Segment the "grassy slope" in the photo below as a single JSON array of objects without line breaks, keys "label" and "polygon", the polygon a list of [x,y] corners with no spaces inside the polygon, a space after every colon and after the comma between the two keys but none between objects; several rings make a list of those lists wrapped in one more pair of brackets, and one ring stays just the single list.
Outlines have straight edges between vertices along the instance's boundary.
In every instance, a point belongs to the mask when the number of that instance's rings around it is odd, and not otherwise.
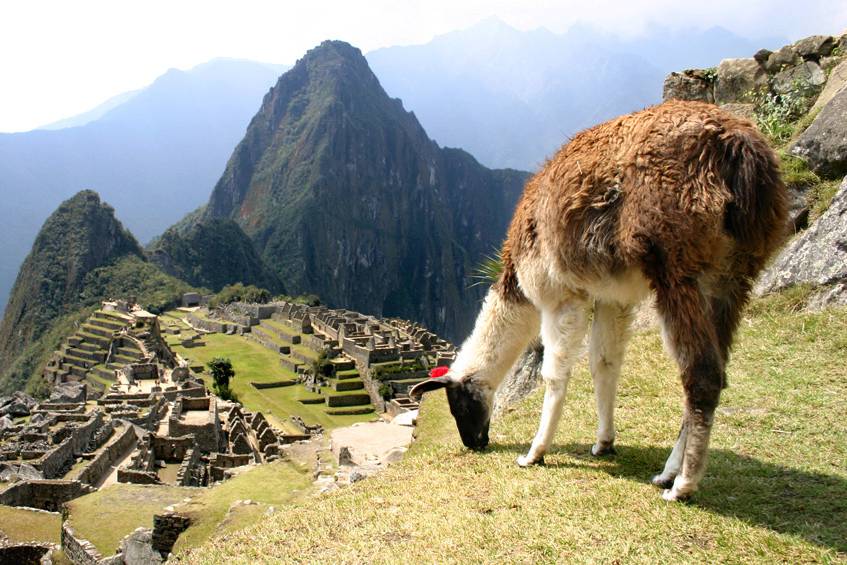
[{"label": "grassy slope", "polygon": [[181,501],[186,497],[194,495],[196,489],[168,486],[140,485],[117,483],[67,503],[71,525],[78,536],[91,542],[104,557],[113,555],[123,537],[139,527],[152,527],[154,514],[163,510],[167,506]]},{"label": "grassy slope", "polygon": [[[280,506],[300,496],[311,485],[311,480],[304,470],[292,464],[281,461],[255,467],[211,489],[139,485],[118,483],[70,502],[68,506],[71,524],[79,536],[90,541],[106,557],[114,554],[122,538],[139,527],[152,528],[154,514],[161,512],[166,506],[176,505],[177,509],[191,517],[191,527],[178,539],[177,550],[194,547],[204,542],[214,533],[221,533],[258,521],[269,505]],[[227,519],[227,512],[233,502],[247,499],[261,504],[242,508]],[[55,537],[59,536],[60,518],[55,517]],[[188,497],[190,502],[182,503]],[[0,505],[0,511],[6,510]],[[5,519],[1,511],[0,518]]]},{"label": "grassy slope", "polygon": [[48,513],[0,505],[0,531],[8,537],[12,543],[33,541],[46,542],[57,544],[60,542],[60,532],[62,520],[60,515],[56,513]]},{"label": "grassy slope", "polygon": [[[308,423],[318,423],[328,428],[350,425],[359,421],[367,421],[373,419],[374,415],[332,416],[326,413],[324,404],[312,405],[301,404],[298,399],[311,396],[302,386],[297,385],[286,387],[259,390],[252,387],[249,382],[267,382],[292,379],[296,376],[279,364],[279,355],[259,344],[242,336],[218,334],[203,335],[205,346],[186,348],[180,346],[177,339],[169,338],[175,352],[191,360],[192,365],[205,364],[214,357],[230,357],[237,375],[231,384],[244,406],[251,410],[261,411],[267,416],[273,418],[280,427],[289,428],[288,421],[290,415],[299,415]],[[211,379],[204,373],[207,385],[211,386]]]},{"label": "grassy slope", "polygon": [[492,425],[492,449],[478,454],[462,448],[441,392],[424,402],[417,441],[403,461],[378,476],[207,545],[187,556],[189,562],[389,562],[399,558],[415,562],[717,562],[778,562],[847,561],[847,400],[843,361],[847,352],[847,310],[831,310],[815,314],[791,312],[777,299],[757,304],[745,321],[729,372],[730,387],[725,393],[713,436],[711,463],[701,491],[690,504],[665,504],[647,479],[661,468],[679,427],[681,394],[675,371],[663,353],[655,331],[636,335],[628,351],[618,404],[618,456],[600,461],[588,455],[595,424],[590,378],[583,364],[575,373],[560,429],[546,466],[523,470],[513,464],[534,433],[541,402],[540,391]]}]

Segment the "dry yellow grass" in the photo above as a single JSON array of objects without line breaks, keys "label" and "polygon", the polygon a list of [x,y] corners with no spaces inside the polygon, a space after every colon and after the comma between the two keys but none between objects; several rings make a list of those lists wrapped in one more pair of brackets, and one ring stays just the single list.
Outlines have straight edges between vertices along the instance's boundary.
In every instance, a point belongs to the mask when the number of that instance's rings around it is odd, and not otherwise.
[{"label": "dry yellow grass", "polygon": [[725,393],[715,428],[710,466],[701,490],[689,504],[666,504],[648,480],[662,465],[678,430],[681,396],[675,370],[664,355],[656,332],[638,334],[629,348],[618,403],[618,456],[600,460],[588,456],[595,424],[590,379],[583,365],[575,372],[560,429],[546,466],[520,470],[513,460],[526,449],[537,424],[542,396],[538,392],[493,424],[491,449],[479,454],[462,448],[441,392],[424,401],[418,439],[404,460],[380,475],[343,490],[295,505],[251,528],[221,536],[179,557],[189,563],[397,563],[550,563],[573,562],[676,563],[711,562],[754,563],[847,562],[847,381],[843,362],[847,353],[847,312],[843,309],[814,314],[794,313],[779,303],[758,304],[754,314],[745,320],[729,373],[730,387]]}]

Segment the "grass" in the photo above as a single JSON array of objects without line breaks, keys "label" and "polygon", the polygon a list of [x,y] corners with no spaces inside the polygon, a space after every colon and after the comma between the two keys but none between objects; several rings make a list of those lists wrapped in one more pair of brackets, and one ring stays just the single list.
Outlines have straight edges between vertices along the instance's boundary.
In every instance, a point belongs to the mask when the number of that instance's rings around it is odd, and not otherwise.
[{"label": "grass", "polygon": [[805,160],[795,157],[784,152],[780,152],[781,169],[783,181],[788,187],[807,192],[807,204],[810,210],[809,221],[812,222],[823,214],[827,210],[841,183],[841,179],[825,179],[810,170]]},{"label": "grass", "polygon": [[67,503],[70,522],[78,537],[86,539],[92,543],[104,557],[113,555],[123,537],[140,527],[152,528],[154,514],[161,512],[166,506],[179,502],[185,498],[194,495],[197,489],[167,486],[116,483],[91,494],[76,499]]},{"label": "grass", "polygon": [[[178,540],[173,551],[178,552],[198,546],[207,541],[213,534],[220,535],[243,527],[258,520],[270,506],[277,507],[288,503],[302,495],[311,485],[311,479],[304,470],[288,462],[278,461],[270,464],[255,467],[234,477],[213,488],[196,491],[189,503],[177,506],[177,511],[191,516],[191,526]],[[250,500],[260,504],[241,508],[234,512],[235,516],[228,516],[228,511],[235,500]]]},{"label": "grass", "polygon": [[8,537],[11,542],[15,543],[33,541],[54,543],[59,545],[62,519],[60,514],[41,512],[19,508],[0,505],[0,531]]},{"label": "grass", "polygon": [[[308,392],[300,385],[267,389],[255,389],[249,382],[270,382],[296,378],[295,374],[279,365],[279,354],[241,335],[208,334],[203,337],[206,346],[186,348],[171,340],[172,349],[185,358],[191,359],[192,364],[205,364],[215,357],[227,357],[231,359],[236,375],[230,385],[248,410],[260,411],[282,429],[295,433],[300,433],[289,424],[290,415],[298,415],[310,424],[318,423],[328,429],[372,419],[372,415],[339,416],[326,414],[324,405],[305,405],[297,401]],[[202,376],[210,387],[212,379],[204,372]]]},{"label": "grass", "polygon": [[687,563],[694,562],[772,563],[847,562],[847,381],[843,367],[847,348],[847,309],[808,313],[795,312],[794,299],[757,302],[743,321],[714,430],[709,468],[700,490],[688,504],[666,504],[648,479],[661,468],[678,431],[682,398],[676,370],[664,354],[657,331],[638,333],[629,347],[618,398],[618,456],[596,460],[588,454],[596,424],[590,380],[584,362],[575,370],[559,430],[544,466],[520,470],[513,461],[526,450],[536,428],[543,393],[536,392],[492,424],[490,449],[479,454],[462,448],[442,392],[430,394],[423,403],[417,438],[404,459],[375,477],[300,505],[246,529],[215,540],[184,557],[190,563],[279,562],[388,563],[397,560],[428,563],[559,562]]}]

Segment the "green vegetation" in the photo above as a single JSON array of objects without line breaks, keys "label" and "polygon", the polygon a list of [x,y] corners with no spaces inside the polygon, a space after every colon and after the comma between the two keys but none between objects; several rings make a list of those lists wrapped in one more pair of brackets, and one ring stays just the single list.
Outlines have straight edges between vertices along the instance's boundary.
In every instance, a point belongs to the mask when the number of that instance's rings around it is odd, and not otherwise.
[{"label": "green vegetation", "polygon": [[800,132],[808,126],[813,118],[809,118],[808,113],[812,103],[820,88],[802,84],[797,81],[788,92],[780,94],[764,91],[750,93],[755,105],[754,114],[758,127],[770,140],[777,147],[787,142],[797,131],[801,127]]},{"label": "green vegetation", "polygon": [[513,461],[526,450],[534,434],[543,395],[540,390],[491,425],[491,448],[479,454],[462,447],[442,392],[430,394],[422,406],[417,439],[404,459],[379,475],[327,496],[301,503],[250,528],[213,541],[186,556],[188,562],[393,562],[399,554],[414,562],[488,563],[492,562],[757,563],[843,562],[847,557],[847,422],[844,418],[847,389],[843,361],[847,352],[847,309],[833,309],[815,313],[795,312],[796,297],[756,302],[743,322],[714,430],[709,468],[701,489],[689,504],[666,504],[648,481],[661,468],[678,431],[682,397],[676,369],[663,351],[658,331],[639,332],[628,349],[618,398],[618,456],[598,459],[588,455],[596,424],[591,380],[584,362],[575,370],[559,431],[544,466],[520,470]]},{"label": "green vegetation", "polygon": [[271,294],[268,290],[251,285],[246,286],[239,282],[224,287],[210,300],[210,307],[214,308],[218,306],[240,301],[245,302],[265,304],[271,300]]},{"label": "green vegetation", "polygon": [[235,376],[235,372],[233,369],[232,364],[229,358],[217,357],[206,363],[211,375],[213,383],[213,389],[217,395],[226,400],[231,400],[238,401],[238,396],[230,389],[230,382]]},{"label": "green vegetation", "polygon": [[809,221],[813,221],[825,212],[836,193],[842,179],[825,179],[809,169],[808,165],[805,160],[792,156],[781,150],[780,155],[782,177],[786,186],[805,192],[807,204],[810,210]]},{"label": "green vegetation", "polygon": [[229,219],[215,218],[200,218],[199,213],[194,212],[189,225],[177,225],[168,230],[148,248],[152,260],[166,272],[195,286],[208,288],[217,291],[233,283],[239,283],[266,288],[274,292],[284,292],[284,288],[278,277],[267,269],[248,238],[236,222]]},{"label": "green vegetation", "polygon": [[[328,429],[371,419],[372,415],[339,416],[326,414],[324,404],[309,405],[300,403],[298,399],[309,396],[302,386],[294,386],[265,389],[257,389],[251,386],[250,382],[271,382],[294,379],[296,375],[279,364],[279,354],[253,341],[238,335],[210,334],[203,336],[204,346],[187,348],[180,345],[179,339],[168,335],[168,340],[175,352],[190,360],[192,365],[204,365],[216,356],[229,358],[238,377],[232,384],[232,390],[237,394],[239,399],[249,410],[260,411],[278,427],[293,433],[298,431],[288,422],[291,415],[299,415],[309,424],[318,423]],[[208,386],[212,386],[212,378],[205,372],[202,377]]]},{"label": "green vegetation", "polygon": [[197,489],[162,485],[139,485],[123,483],[115,483],[96,492],[71,501],[67,505],[70,524],[78,536],[91,542],[104,557],[113,555],[122,538],[139,527],[152,528],[153,516],[165,508],[197,493]]},{"label": "green vegetation", "polygon": [[28,509],[0,505],[0,532],[6,536],[12,543],[35,541],[59,544],[62,519],[60,514],[41,512]]},{"label": "green vegetation", "polygon": [[[179,512],[188,514],[192,520],[192,526],[178,538],[174,551],[178,552],[201,545],[213,535],[218,536],[260,521],[268,510],[268,506],[273,506],[284,514],[286,510],[278,507],[301,497],[311,486],[310,476],[305,470],[289,462],[279,461],[251,468],[213,488],[194,492],[191,501],[178,507]],[[239,508],[228,516],[228,511],[233,502],[239,500],[249,500],[258,504]]]}]

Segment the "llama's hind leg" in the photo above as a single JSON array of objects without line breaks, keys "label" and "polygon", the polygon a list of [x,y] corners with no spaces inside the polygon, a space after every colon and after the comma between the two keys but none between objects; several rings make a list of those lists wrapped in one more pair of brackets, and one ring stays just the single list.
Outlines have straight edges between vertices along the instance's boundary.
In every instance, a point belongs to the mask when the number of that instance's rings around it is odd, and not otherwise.
[{"label": "llama's hind leg", "polygon": [[[708,446],[714,415],[724,381],[724,360],[719,346],[710,306],[695,281],[657,289],[657,303],[671,349],[681,370],[682,381],[685,393],[684,428],[677,443],[684,441],[680,471],[675,478],[672,487],[664,492],[663,497],[667,500],[679,500],[688,498],[696,489],[705,471]],[[676,466],[673,452],[669,461],[670,467]]]},{"label": "llama's hind leg", "polygon": [[544,355],[541,372],[546,385],[540,424],[537,433],[527,454],[517,458],[517,464],[523,467],[542,462],[544,456],[554,436],[561,413],[572,366],[580,354],[581,345],[587,328],[587,302],[575,299],[567,302],[555,310],[542,311],[541,335],[544,348]]},{"label": "llama's hind leg", "polygon": [[597,440],[590,452],[596,456],[614,454],[615,427],[614,422],[614,410],[617,388],[625,347],[630,335],[633,307],[597,301],[595,305],[589,353],[589,363],[594,385],[598,421]]},{"label": "llama's hind leg", "polygon": [[684,450],[685,450],[687,430],[686,425],[686,418],[684,415],[683,420],[677,440],[665,464],[663,471],[659,474],[654,476],[651,481],[654,485],[664,489],[670,489],[673,485],[675,479],[679,473],[682,466]]}]

